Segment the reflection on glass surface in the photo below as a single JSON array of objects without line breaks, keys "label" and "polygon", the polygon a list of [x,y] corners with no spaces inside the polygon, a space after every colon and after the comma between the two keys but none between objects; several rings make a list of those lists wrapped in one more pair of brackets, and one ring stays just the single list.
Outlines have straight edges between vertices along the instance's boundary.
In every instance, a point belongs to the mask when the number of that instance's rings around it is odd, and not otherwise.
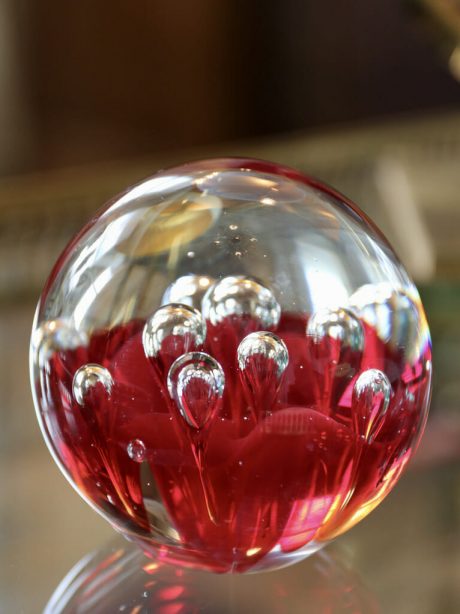
[{"label": "reflection on glass surface", "polygon": [[140,549],[118,537],[113,543],[85,557],[73,567],[57,587],[44,610],[44,614],[103,614],[121,612],[128,614],[187,614],[205,612],[216,614],[241,614],[252,612],[291,614],[310,612],[321,613],[377,614],[379,610],[376,598],[362,582],[358,575],[334,552],[321,551],[292,570],[245,576],[219,575],[210,576],[202,572],[176,568],[144,555]]},{"label": "reflection on glass surface", "polygon": [[214,160],[167,171],[127,192],[90,223],[65,250],[48,281],[37,310],[31,351],[33,387],[42,431],[60,467],[86,500],[119,530],[168,561],[223,572],[253,571],[286,565],[307,556],[366,516],[393,487],[415,448],[425,423],[431,381],[431,353],[429,333],[417,290],[385,239],[349,201],[295,171],[253,160]]}]

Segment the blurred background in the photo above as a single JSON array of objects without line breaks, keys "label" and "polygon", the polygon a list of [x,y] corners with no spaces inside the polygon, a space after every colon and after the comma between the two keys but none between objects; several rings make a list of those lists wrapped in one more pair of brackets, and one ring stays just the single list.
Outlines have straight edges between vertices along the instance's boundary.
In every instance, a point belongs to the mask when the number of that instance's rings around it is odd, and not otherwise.
[{"label": "blurred background", "polygon": [[0,612],[40,612],[61,578],[78,559],[110,537],[112,530],[78,498],[55,468],[38,431],[28,385],[28,342],[34,307],[48,272],[67,241],[109,196],[163,167],[190,159],[218,155],[251,155],[294,166],[331,184],[357,202],[384,231],[421,288],[434,340],[435,383],[431,416],[424,441],[408,474],[375,513],[341,540],[347,562],[375,596],[376,611],[430,614],[460,612],[460,106],[460,0],[321,1],[267,0],[258,3],[232,0],[77,2],[0,0],[0,415]]},{"label": "blurred background", "polygon": [[340,124],[435,110],[444,112],[458,104],[458,86],[451,74],[460,72],[454,51],[438,40],[443,35],[434,9],[444,6],[455,16],[455,2],[443,0],[368,2],[304,2],[273,0],[264,3],[252,2],[197,0],[193,3],[138,0],[134,3],[86,1],[64,3],[53,0],[1,0],[1,168],[3,175],[91,164],[235,140],[336,127]]}]

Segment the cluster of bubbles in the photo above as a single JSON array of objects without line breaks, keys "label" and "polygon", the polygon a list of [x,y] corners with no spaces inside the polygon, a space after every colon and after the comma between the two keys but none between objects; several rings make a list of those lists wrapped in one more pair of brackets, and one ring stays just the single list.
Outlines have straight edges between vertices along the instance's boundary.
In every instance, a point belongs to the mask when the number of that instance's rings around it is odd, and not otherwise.
[{"label": "cluster of bubbles", "polygon": [[[190,275],[179,279],[166,290],[163,301],[173,298],[178,302],[164,304],[149,317],[143,329],[142,340],[145,356],[166,376],[167,388],[170,396],[176,403],[181,415],[189,427],[196,430],[204,428],[214,414],[225,388],[225,372],[215,357],[200,350],[206,340],[207,322],[215,326],[232,316],[249,317],[260,327],[275,328],[279,322],[281,309],[272,292],[255,280],[239,276],[230,276],[212,284],[210,278]],[[250,356],[258,355],[276,364],[276,376],[280,381],[289,361],[288,353],[285,343],[275,334],[265,329],[245,335],[238,347],[237,360],[242,373],[250,367],[248,363]],[[108,369],[98,364],[85,364],[77,371],[73,379],[73,395],[77,403],[83,407],[87,395],[96,385],[102,385],[108,397],[112,393],[113,379]],[[139,439],[128,444],[128,454],[133,461],[142,462],[146,456],[145,447]],[[195,306],[202,302],[202,314]],[[167,363],[171,354],[174,358],[172,364]]]},{"label": "cluster of bubbles", "polygon": [[[167,390],[189,428],[199,431],[209,424],[224,393],[225,375],[223,368],[215,358],[202,350],[207,334],[207,323],[214,326],[233,316],[238,316],[235,326],[242,326],[246,315],[262,329],[245,335],[237,347],[237,363],[243,380],[251,390],[251,381],[264,375],[259,363],[250,362],[251,357],[258,356],[264,366],[275,365],[273,372],[268,370],[271,377],[275,378],[277,389],[289,362],[288,350],[284,341],[273,332],[280,320],[281,308],[272,291],[255,280],[241,276],[229,276],[215,282],[208,277],[189,275],[179,279],[166,290],[163,301],[173,298],[177,302],[164,304],[145,322],[142,339],[145,354],[166,376]],[[349,350],[362,354],[365,341],[363,325],[359,316],[375,327],[383,341],[407,347],[410,354],[416,345],[416,306],[405,293],[392,291],[383,284],[375,291],[363,286],[350,299],[351,308],[327,309],[319,310],[311,315],[306,326],[306,338],[313,358],[320,361],[324,339],[337,341],[341,352]],[[370,443],[376,436],[381,427],[390,402],[391,384],[386,374],[377,369],[367,369],[356,378],[353,391],[353,411],[355,432]],[[87,395],[95,386],[102,385],[107,395],[111,395],[114,382],[108,369],[98,364],[86,364],[77,370],[73,379],[73,395],[76,402],[83,407]],[[83,341],[65,327],[59,327],[51,322],[41,332],[46,341],[42,350],[49,354],[50,337],[61,346],[74,347]],[[128,444],[128,454],[133,461],[142,462],[146,456],[145,445],[137,438]],[[325,358],[330,361],[330,347]],[[255,365],[259,365],[259,370],[254,373]],[[321,390],[317,401],[321,402]],[[201,313],[197,308],[201,304]]]}]

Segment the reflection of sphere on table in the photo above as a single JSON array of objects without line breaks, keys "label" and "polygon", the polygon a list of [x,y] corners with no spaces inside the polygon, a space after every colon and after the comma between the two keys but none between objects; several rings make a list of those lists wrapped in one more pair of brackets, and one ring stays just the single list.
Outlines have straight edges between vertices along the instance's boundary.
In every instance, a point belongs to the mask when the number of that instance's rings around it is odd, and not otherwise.
[{"label": "reflection of sphere on table", "polygon": [[357,573],[344,563],[341,557],[329,549],[319,552],[298,566],[268,574],[214,575],[211,582],[209,574],[194,570],[177,568],[146,557],[138,548],[117,537],[113,543],[83,558],[63,579],[52,595],[43,614],[102,614],[123,612],[131,614],[185,614],[206,612],[221,614],[260,612],[267,614],[289,614],[319,612],[377,614],[380,610],[376,597],[363,583]]},{"label": "reflection of sphere on table", "polygon": [[376,506],[394,485],[417,443],[426,417],[431,374],[429,333],[417,290],[383,237],[354,206],[330,190],[289,169],[259,161],[231,159],[195,163],[162,172],[113,200],[69,245],[50,276],[38,308],[32,339],[32,373],[40,424],[56,460],[80,493],[118,529],[164,559],[217,571],[248,571],[280,566],[302,558],[360,520]]}]

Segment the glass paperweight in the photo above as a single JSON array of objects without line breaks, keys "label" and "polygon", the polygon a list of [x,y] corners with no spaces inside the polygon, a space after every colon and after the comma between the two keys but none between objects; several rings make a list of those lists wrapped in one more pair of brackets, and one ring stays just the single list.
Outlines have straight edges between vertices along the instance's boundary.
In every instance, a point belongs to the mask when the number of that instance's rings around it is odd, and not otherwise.
[{"label": "glass paperweight", "polygon": [[68,245],[52,271],[37,308],[31,343],[31,375],[38,418],[46,441],[58,465],[77,491],[120,532],[160,560],[220,572],[248,572],[280,567],[307,556],[366,516],[393,487],[414,451],[425,424],[430,394],[431,352],[428,327],[417,290],[385,238],[355,205],[328,187],[289,168],[257,160],[217,159],[192,163],[161,172],[113,199]]}]

